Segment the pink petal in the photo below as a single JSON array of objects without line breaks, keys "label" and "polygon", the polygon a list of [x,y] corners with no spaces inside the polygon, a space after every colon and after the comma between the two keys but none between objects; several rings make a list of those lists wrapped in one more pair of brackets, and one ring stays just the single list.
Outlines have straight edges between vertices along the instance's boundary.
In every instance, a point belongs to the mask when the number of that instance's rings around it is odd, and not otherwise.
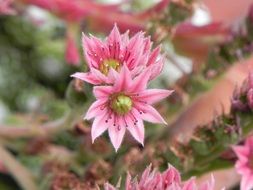
[{"label": "pink petal", "polygon": [[102,99],[95,101],[89,108],[84,118],[85,119],[89,120],[90,119],[99,115],[103,114],[105,110],[103,109],[101,108],[103,108],[105,103],[106,103],[107,99]]},{"label": "pink petal", "polygon": [[144,55],[146,53],[150,53],[150,51],[152,44],[151,39],[150,41],[151,37],[149,35],[148,37],[144,39]]},{"label": "pink petal", "polygon": [[148,69],[149,67],[151,71],[151,75],[149,80],[152,80],[158,76],[162,71],[165,61],[165,57],[163,57],[159,59],[156,63],[149,66]]},{"label": "pink petal", "polygon": [[78,72],[70,76],[73,77],[74,77],[89,83],[96,85],[101,84],[101,80],[96,77],[93,73],[86,73]]},{"label": "pink petal", "polygon": [[127,65],[123,65],[123,67],[121,69],[120,73],[119,73],[114,85],[115,90],[118,92],[125,90],[128,90],[129,88],[129,86],[132,82],[131,75],[129,69],[125,66]]},{"label": "pink petal", "polygon": [[124,48],[129,42],[129,30],[128,30],[122,35],[121,36],[121,41]]},{"label": "pink petal", "polygon": [[173,182],[180,183],[181,183],[181,177],[179,171],[175,168],[173,166],[169,165],[167,170],[164,173],[163,171],[162,178],[163,176],[164,185],[166,186]]},{"label": "pink petal", "polygon": [[138,120],[135,126],[135,123],[134,125],[132,118],[131,120],[131,116],[125,116],[128,126],[127,128],[128,130],[135,139],[144,146],[144,125],[142,120]]},{"label": "pink petal", "polygon": [[199,188],[199,190],[213,190],[215,185],[215,180],[213,175],[211,175],[211,180],[209,181],[207,181],[202,184],[201,185]]},{"label": "pink petal", "polygon": [[139,96],[140,100],[149,103],[147,104],[152,104],[158,102],[163,99],[169,96],[173,93],[173,90],[154,89],[150,89],[146,90],[139,94]]},{"label": "pink petal", "polygon": [[146,89],[147,85],[148,82],[150,77],[151,73],[149,69],[147,69],[145,70],[133,80],[133,83],[130,89],[129,88],[129,92],[141,92]]},{"label": "pink petal", "polygon": [[245,146],[247,146],[253,149],[253,136],[252,136],[250,137],[249,137],[246,139]]},{"label": "pink petal", "polygon": [[161,47],[159,46],[155,48],[152,52],[149,58],[149,60],[147,64],[147,66],[151,65],[155,63],[160,53],[160,51]]},{"label": "pink petal", "polygon": [[249,154],[249,150],[248,147],[242,146],[234,146],[232,147],[237,156],[239,157],[240,161],[246,162],[248,159]]},{"label": "pink petal", "polygon": [[[106,45],[99,39],[93,36],[91,36],[91,40],[92,40],[94,45],[93,48],[94,52],[96,52],[99,57],[100,58],[104,59],[103,60],[109,57],[109,51]],[[100,61],[102,60],[98,60]]]},{"label": "pink petal", "polygon": [[94,48],[94,44],[93,44],[92,40],[90,40],[83,32],[82,39],[83,50],[87,60],[87,65],[88,63],[89,68],[96,67],[94,68],[98,68],[98,64],[99,60],[93,55],[95,54],[93,48]]},{"label": "pink petal", "polygon": [[108,77],[103,74],[98,70],[94,68],[91,68],[91,74],[92,72],[94,76],[95,75],[97,78],[97,79],[101,81],[101,83],[109,83],[110,82],[108,78]]},{"label": "pink petal", "polygon": [[131,190],[132,189],[131,180],[131,176],[129,172],[127,174],[125,186],[125,190]]},{"label": "pink petal", "polygon": [[[115,123],[115,126],[112,122],[108,129],[110,139],[114,147],[116,152],[117,152],[117,151],[121,144],[125,133],[126,128],[125,127],[124,123],[121,118],[117,118],[118,122],[119,123]],[[116,117],[118,116],[113,116]]]},{"label": "pink petal", "polygon": [[121,37],[120,33],[116,24],[115,24],[111,32],[108,37],[107,42],[109,48],[108,48],[110,53],[110,57],[114,59],[117,59],[118,61],[120,53]]},{"label": "pink petal", "polygon": [[191,178],[187,181],[186,181],[182,189],[183,190],[193,190],[197,189],[195,181],[195,178]]},{"label": "pink petal", "polygon": [[93,93],[97,99],[104,98],[108,98],[109,95],[113,93],[113,90],[112,86],[94,86],[93,89]]},{"label": "pink petal", "polygon": [[106,120],[108,116],[108,115],[109,114],[105,113],[101,116],[99,116],[95,117],[95,118],[92,125],[91,132],[92,139],[92,143],[94,143],[95,139],[101,135],[108,127],[108,122],[106,122]]},{"label": "pink petal", "polygon": [[240,186],[241,188],[239,189],[244,190],[251,190],[253,187],[253,176],[243,176],[241,182]]},{"label": "pink petal", "polygon": [[156,109],[151,106],[147,104],[137,103],[135,103],[135,108],[140,111],[142,111],[142,114],[139,114],[139,118],[140,116],[143,120],[148,121],[152,123],[158,123],[165,124],[167,125],[166,121],[165,121]]},{"label": "pink petal", "polygon": [[118,190],[110,184],[108,183],[107,182],[104,186],[104,190]]}]

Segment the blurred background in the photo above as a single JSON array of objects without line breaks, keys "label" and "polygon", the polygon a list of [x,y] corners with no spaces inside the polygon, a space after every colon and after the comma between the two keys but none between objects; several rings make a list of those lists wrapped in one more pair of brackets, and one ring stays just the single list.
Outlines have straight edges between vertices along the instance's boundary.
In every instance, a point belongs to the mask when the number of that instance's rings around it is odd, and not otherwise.
[{"label": "blurred background", "polygon": [[[126,170],[134,175],[138,174],[150,163],[164,171],[169,161],[177,167],[187,180],[189,174],[201,176],[200,181],[205,178],[204,174],[216,168],[191,171],[189,167],[191,163],[171,150],[174,140],[183,142],[192,137],[194,129],[211,121],[217,115],[228,113],[231,105],[230,101],[236,86],[240,86],[253,66],[253,0],[247,0],[121,0],[0,0],[0,190],[29,190],[42,189],[62,190],[71,189],[77,190],[96,189],[107,181],[116,184],[121,175],[125,179]],[[106,133],[91,145],[90,122],[82,120],[85,112],[94,99],[91,86],[80,81],[71,79],[70,75],[78,71],[87,72],[87,67],[83,53],[81,39],[82,33],[94,35],[104,40],[116,22],[122,34],[128,29],[131,36],[140,30],[144,31],[146,36],[150,36],[153,42],[153,48],[161,44],[162,50],[166,57],[166,62],[160,76],[149,85],[152,87],[176,90],[173,95],[156,106],[169,123],[166,127],[154,126],[146,123],[146,142],[144,148],[135,143],[128,135],[122,148],[116,155]],[[217,177],[217,189],[224,187],[238,189],[239,177],[233,169],[224,169],[214,173]],[[232,168],[230,163],[226,168]]]}]

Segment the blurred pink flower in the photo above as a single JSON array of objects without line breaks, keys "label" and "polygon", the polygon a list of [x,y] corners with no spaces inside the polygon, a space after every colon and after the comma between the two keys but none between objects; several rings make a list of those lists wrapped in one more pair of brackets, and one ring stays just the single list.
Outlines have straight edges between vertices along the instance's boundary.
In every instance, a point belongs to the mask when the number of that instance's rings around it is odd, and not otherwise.
[{"label": "blurred pink flower", "polygon": [[151,73],[149,80],[154,78],[159,75],[161,71],[163,66],[164,60],[163,56],[160,56],[160,47],[156,47],[152,52],[151,50],[152,42],[150,41],[150,37],[144,37],[144,32],[139,32],[129,39],[128,32],[120,34],[118,29],[116,25],[115,25],[105,42],[103,42],[99,39],[93,36],[89,38],[83,34],[83,43],[84,53],[86,57],[87,63],[90,70],[88,73],[76,73],[72,76],[93,84],[112,83],[108,74],[111,67],[118,72],[124,63],[131,72],[131,75],[133,78],[139,75],[144,69],[149,69]]},{"label": "blurred pink flower", "polygon": [[220,23],[213,23],[203,26],[195,26],[189,23],[182,23],[177,26],[174,33],[173,39],[173,43],[177,51],[182,54],[186,56],[188,56],[198,61],[203,61],[206,57],[210,48],[211,47],[219,43],[225,42],[228,38],[231,32]]},{"label": "blurred pink flower", "polygon": [[13,15],[17,12],[11,7],[11,5],[13,2],[13,0],[0,0],[0,15]]},{"label": "blurred pink flower", "polygon": [[[136,180],[131,180],[131,176],[128,174],[126,181],[125,188],[127,190],[155,190],[153,189],[162,190],[213,190],[214,188],[214,184],[215,182],[213,176],[212,177],[210,181],[207,181],[199,187],[197,187],[195,180],[195,178],[191,178],[191,179],[185,182],[182,182],[180,175],[177,169],[170,165],[167,170],[162,173],[159,172],[155,170],[151,171],[151,164],[143,173],[139,182]],[[104,190],[117,190],[119,189],[115,187],[108,183],[107,182],[104,186]]]},{"label": "blurred pink flower", "polygon": [[241,190],[249,190],[253,188],[253,136],[252,136],[248,138],[247,138],[244,145],[242,145],[234,146],[233,149],[235,152],[238,158],[238,159],[235,166],[238,173],[242,176],[241,185]]},{"label": "blurred pink flower", "polygon": [[[106,130],[108,129],[110,139],[116,151],[117,151],[121,144],[126,130],[127,129],[136,140],[143,145],[144,141],[144,127],[143,120],[145,120],[154,123],[166,123],[159,113],[150,105],[168,97],[172,92],[171,90],[147,89],[147,84],[151,74],[150,69],[144,70],[140,75],[133,79],[129,70],[124,64],[119,73],[112,69],[109,70],[111,77],[115,77],[113,86],[95,86],[93,92],[97,100],[91,105],[86,114],[85,119],[90,119],[95,118],[92,125],[91,134],[93,142],[99,136]],[[101,74],[100,78],[104,78],[107,76]]]},{"label": "blurred pink flower", "polygon": [[66,47],[65,58],[68,63],[74,65],[79,65],[80,61],[78,48],[76,47],[75,36],[75,32],[71,30],[67,31],[67,37],[66,35],[67,40]]}]

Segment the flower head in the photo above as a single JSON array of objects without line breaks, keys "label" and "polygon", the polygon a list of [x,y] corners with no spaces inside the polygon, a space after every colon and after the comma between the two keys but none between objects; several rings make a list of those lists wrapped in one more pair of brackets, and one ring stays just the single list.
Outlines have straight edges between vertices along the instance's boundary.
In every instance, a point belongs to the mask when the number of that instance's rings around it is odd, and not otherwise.
[{"label": "flower head", "polygon": [[233,149],[235,152],[238,158],[238,159],[235,166],[237,171],[241,176],[242,174],[241,186],[240,190],[249,190],[253,188],[253,136],[247,138],[244,145],[240,146],[234,146]]},{"label": "flower head", "polygon": [[[125,189],[128,190],[135,190],[139,189],[152,190],[156,189],[161,190],[213,190],[214,188],[214,178],[212,177],[210,181],[207,181],[204,183],[199,187],[197,187],[194,177],[184,182],[181,179],[180,173],[179,173],[177,169],[170,165],[169,166],[167,170],[162,173],[159,172],[155,170],[151,171],[151,164],[143,173],[139,181],[135,180],[131,180],[131,177],[129,173],[126,180]],[[118,189],[108,183],[106,183],[104,187],[105,190],[116,190]]]},{"label": "flower head", "polygon": [[109,74],[115,78],[113,86],[95,86],[93,91],[97,100],[92,104],[86,114],[85,119],[95,118],[92,127],[92,139],[93,141],[105,131],[108,129],[110,139],[116,151],[120,146],[126,130],[128,130],[137,141],[143,145],[144,141],[144,127],[143,120],[155,123],[166,123],[161,116],[151,105],[170,95],[172,92],[171,90],[147,89],[147,84],[151,74],[150,70],[148,69],[143,72],[138,76],[133,79],[127,66],[123,65],[119,73],[112,69],[110,69]]},{"label": "flower head", "polygon": [[76,73],[72,76],[80,79],[95,85],[100,84],[111,84],[113,83],[112,79],[109,75],[109,71],[111,68],[117,71],[120,71],[124,64],[125,64],[130,71],[131,76],[134,77],[138,76],[142,71],[146,69],[150,69],[151,74],[149,77],[149,81],[155,77],[160,73],[163,66],[164,60],[163,56],[159,56],[160,52],[160,47],[156,47],[152,52],[151,49],[152,44],[149,37],[144,37],[144,33],[140,32],[135,35],[129,39],[128,32],[121,34],[120,33],[116,25],[115,25],[105,42],[93,36],[89,37],[83,34],[83,44],[84,52],[88,66],[90,70],[88,73]]}]

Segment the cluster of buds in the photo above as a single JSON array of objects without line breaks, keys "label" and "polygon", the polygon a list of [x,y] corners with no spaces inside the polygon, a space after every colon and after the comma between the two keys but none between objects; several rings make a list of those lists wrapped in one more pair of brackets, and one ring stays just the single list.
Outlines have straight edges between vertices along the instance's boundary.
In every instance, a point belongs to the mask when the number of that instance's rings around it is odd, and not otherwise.
[{"label": "cluster of buds", "polygon": [[[203,190],[213,190],[214,188],[214,178],[212,177],[210,181],[207,181],[202,184],[198,187],[196,184],[195,178],[193,177],[190,179],[184,182],[181,179],[181,177],[177,169],[170,165],[167,170],[162,173],[159,172],[155,170],[151,171],[151,164],[143,173],[139,181],[137,180],[132,180],[130,174],[128,174],[125,185],[125,189],[128,190],[135,190],[140,189],[151,190],[155,189],[164,190],[172,189],[170,190],[198,190],[196,189]],[[111,185],[111,184],[107,183],[106,185],[105,183],[105,190],[117,190],[118,188]]]},{"label": "cluster of buds", "polygon": [[250,110],[253,111],[253,73],[250,73],[248,77],[244,82],[241,88],[236,90],[234,93],[232,101],[232,108],[235,112],[237,110],[240,111],[246,111],[246,112]]},{"label": "cluster of buds", "polygon": [[89,70],[87,73],[76,73],[71,76],[95,85],[92,90],[97,100],[90,106],[86,114],[85,119],[94,119],[91,130],[92,142],[105,131],[108,129],[110,139],[116,151],[117,151],[121,144],[126,130],[141,144],[144,145],[144,127],[143,120],[155,123],[167,124],[162,117],[151,105],[169,96],[172,92],[171,90],[155,89],[147,89],[148,83],[159,75],[163,67],[164,62],[164,58],[160,53],[160,47],[151,50],[152,44],[150,37],[145,37],[143,32],[139,32],[129,39],[128,31],[121,35],[116,25],[115,25],[107,39],[103,41],[93,36],[88,37],[83,34],[83,46]]}]

